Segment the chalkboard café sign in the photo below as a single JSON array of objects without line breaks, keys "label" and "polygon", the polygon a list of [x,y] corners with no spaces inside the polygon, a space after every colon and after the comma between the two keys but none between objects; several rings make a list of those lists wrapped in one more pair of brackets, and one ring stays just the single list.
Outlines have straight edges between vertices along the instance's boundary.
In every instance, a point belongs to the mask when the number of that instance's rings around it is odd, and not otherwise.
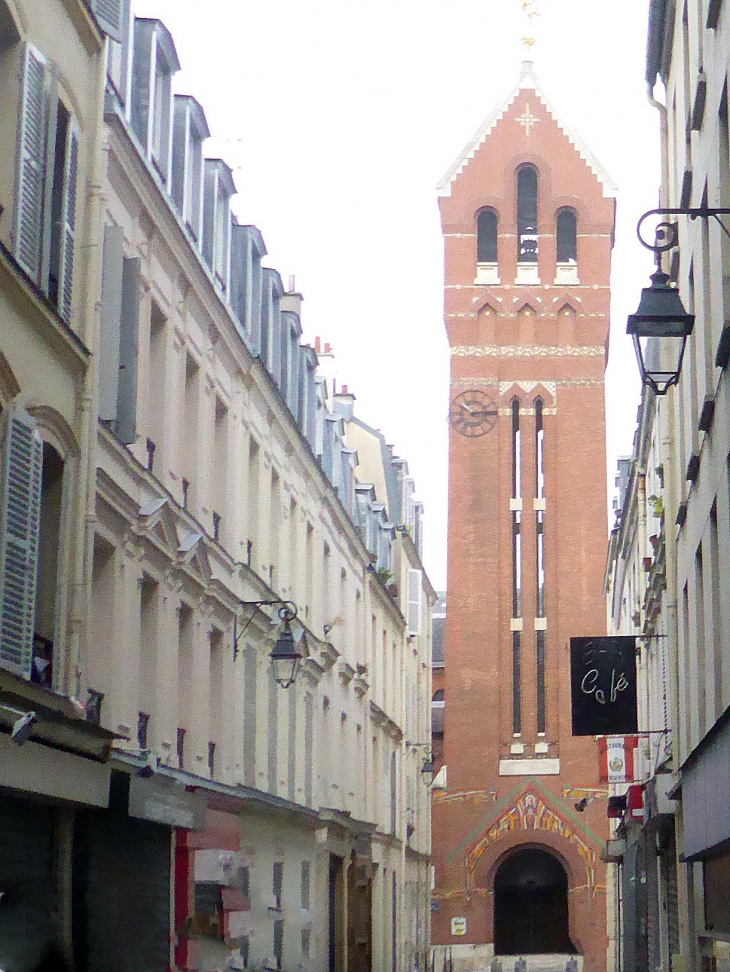
[{"label": "chalkboard caf\u00e9 sign", "polygon": [[598,637],[575,637],[570,639],[571,661],[572,734],[576,736],[619,735],[635,733],[638,728],[637,717],[636,661],[635,638],[624,636],[602,636]]}]

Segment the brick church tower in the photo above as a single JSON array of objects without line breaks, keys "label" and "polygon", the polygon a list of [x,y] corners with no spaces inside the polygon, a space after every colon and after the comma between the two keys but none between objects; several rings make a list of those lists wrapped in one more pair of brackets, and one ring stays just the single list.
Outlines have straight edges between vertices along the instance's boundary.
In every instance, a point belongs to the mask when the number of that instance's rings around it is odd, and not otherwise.
[{"label": "brick church tower", "polygon": [[455,969],[484,969],[495,956],[525,956],[528,968],[582,967],[588,972],[606,970],[606,872],[599,855],[607,833],[605,790],[600,793],[596,741],[571,736],[569,638],[606,633],[603,581],[607,535],[604,376],[607,355],[615,186],[576,134],[565,125],[543,96],[528,62],[515,89],[486,120],[438,187],[445,248],[445,320],[451,351],[449,531],[446,631],[444,763],[434,794],[433,840],[435,871],[433,942],[453,955]]}]

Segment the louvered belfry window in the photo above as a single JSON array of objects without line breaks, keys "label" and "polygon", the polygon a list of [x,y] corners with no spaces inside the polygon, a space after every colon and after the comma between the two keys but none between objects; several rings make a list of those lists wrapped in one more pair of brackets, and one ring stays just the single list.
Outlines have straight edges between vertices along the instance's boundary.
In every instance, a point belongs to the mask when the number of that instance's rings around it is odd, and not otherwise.
[{"label": "louvered belfry window", "polygon": [[75,119],[58,98],[56,72],[39,50],[28,43],[23,54],[20,107],[18,157],[13,233],[13,252],[20,265],[67,321],[71,317],[74,254],[76,230],[79,162],[79,128]]},{"label": "louvered belfry window", "polygon": [[33,653],[37,569],[39,548],[42,473],[43,465],[43,444],[32,417],[24,410],[15,408],[7,411],[3,418],[2,468],[0,482],[0,665],[27,678],[31,676]]},{"label": "louvered belfry window", "polygon": [[531,165],[524,165],[517,172],[518,192],[517,220],[518,224],[518,262],[523,263],[529,262],[533,263],[537,262],[538,248],[537,211],[538,191],[538,177],[537,170]]}]

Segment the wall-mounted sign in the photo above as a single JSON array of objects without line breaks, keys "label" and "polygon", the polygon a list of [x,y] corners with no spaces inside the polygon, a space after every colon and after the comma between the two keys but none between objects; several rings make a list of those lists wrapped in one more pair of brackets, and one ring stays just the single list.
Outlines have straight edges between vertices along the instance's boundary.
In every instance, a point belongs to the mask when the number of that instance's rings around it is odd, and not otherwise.
[{"label": "wall-mounted sign", "polygon": [[610,736],[598,741],[599,751],[599,757],[600,781],[604,783],[617,784],[634,782],[634,751],[638,745],[638,738],[634,736]]},{"label": "wall-mounted sign", "polygon": [[466,935],[467,927],[467,917],[452,917],[451,922],[451,932],[452,936],[461,936]]},{"label": "wall-mounted sign", "polygon": [[636,660],[634,637],[620,636],[602,636],[592,638],[582,637],[571,638],[571,670],[572,732],[573,736],[631,734],[637,731]]}]

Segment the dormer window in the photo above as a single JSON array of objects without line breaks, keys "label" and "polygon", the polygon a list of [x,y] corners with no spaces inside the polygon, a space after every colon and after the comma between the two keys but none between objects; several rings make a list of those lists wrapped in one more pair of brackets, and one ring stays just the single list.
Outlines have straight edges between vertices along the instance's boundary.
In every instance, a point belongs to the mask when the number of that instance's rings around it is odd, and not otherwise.
[{"label": "dormer window", "polygon": [[517,171],[517,207],[518,265],[516,282],[524,284],[539,283],[538,268],[538,171],[533,165],[523,165]]},{"label": "dormer window", "polygon": [[172,113],[172,75],[181,69],[170,33],[159,20],[139,19],[135,21],[134,59],[132,89],[132,126],[143,147],[146,156],[153,163],[164,184],[169,184],[171,175]]},{"label": "dormer window", "polygon": [[556,220],[557,260],[555,284],[579,284],[577,262],[577,217],[575,211],[569,208],[564,208],[558,211]]},{"label": "dormer window", "polygon": [[479,212],[477,219],[477,274],[475,284],[499,284],[498,265],[498,215],[493,209],[485,209]]},{"label": "dormer window", "polygon": [[[132,54],[134,43],[134,27],[130,0],[113,0],[106,6],[115,7],[114,15],[118,22],[118,32],[110,37],[108,60],[108,76],[128,117],[131,97],[132,63]],[[96,17],[100,20],[100,11],[96,10]],[[102,3],[97,3],[100,8]]]},{"label": "dormer window", "polygon": [[201,241],[203,226],[203,143],[210,133],[202,107],[193,97],[176,95],[174,99],[174,116],[172,178],[172,195],[183,220],[196,241]]},{"label": "dormer window", "polygon": [[230,201],[235,192],[231,169],[221,159],[206,159],[204,165],[205,179],[204,202],[203,255],[217,283],[228,299],[229,291],[230,261],[232,218],[230,208]]}]

